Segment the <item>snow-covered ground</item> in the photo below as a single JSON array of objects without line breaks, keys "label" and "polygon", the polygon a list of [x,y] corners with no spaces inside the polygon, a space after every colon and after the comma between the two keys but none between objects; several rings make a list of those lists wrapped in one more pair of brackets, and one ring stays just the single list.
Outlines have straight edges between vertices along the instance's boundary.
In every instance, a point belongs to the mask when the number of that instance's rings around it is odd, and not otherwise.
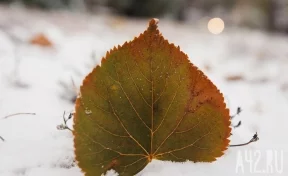
[{"label": "snow-covered ground", "polygon": [[[48,13],[18,9],[9,9],[0,5],[0,136],[4,137],[5,143],[0,138],[0,176],[79,176],[83,175],[80,170],[74,162],[73,145],[73,138],[71,132],[67,130],[57,130],[57,126],[63,122],[62,117],[63,111],[72,112],[74,107],[71,100],[85,75],[96,65],[110,48],[133,38],[146,29],[148,20],[140,20],[126,19],[105,15],[96,15],[92,16],[65,12],[58,12]],[[239,105],[244,111],[234,121],[242,120],[242,125],[234,131],[231,140],[231,144],[235,144],[247,142],[257,130],[260,141],[240,148],[229,148],[222,157],[213,163],[178,163],[154,161],[145,168],[139,175],[146,176],[183,176],[198,176],[219,175],[223,176],[242,175],[257,175],[257,171],[262,171],[258,175],[288,175],[288,143],[287,139],[288,129],[288,37],[277,34],[268,34],[258,31],[228,28],[221,34],[216,36],[209,33],[204,23],[194,24],[179,24],[160,19],[159,27],[165,38],[181,47],[184,52],[188,54],[192,62],[205,72],[223,93],[232,115]],[[43,33],[53,43],[53,47],[49,48],[29,44],[29,40],[38,33]],[[22,115],[5,118],[8,114],[21,113],[36,113],[36,115]],[[71,121],[67,124],[72,127]],[[233,81],[233,77],[239,79]]]}]

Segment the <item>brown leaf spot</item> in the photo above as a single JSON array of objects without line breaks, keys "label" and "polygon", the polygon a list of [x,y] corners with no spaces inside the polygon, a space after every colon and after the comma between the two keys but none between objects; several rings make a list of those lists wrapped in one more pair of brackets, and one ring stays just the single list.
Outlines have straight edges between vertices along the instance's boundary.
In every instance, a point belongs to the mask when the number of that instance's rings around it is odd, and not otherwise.
[{"label": "brown leaf spot", "polygon": [[119,164],[119,161],[116,159],[113,160],[108,164],[107,165],[105,168],[105,170],[109,170],[114,168],[115,166]]}]

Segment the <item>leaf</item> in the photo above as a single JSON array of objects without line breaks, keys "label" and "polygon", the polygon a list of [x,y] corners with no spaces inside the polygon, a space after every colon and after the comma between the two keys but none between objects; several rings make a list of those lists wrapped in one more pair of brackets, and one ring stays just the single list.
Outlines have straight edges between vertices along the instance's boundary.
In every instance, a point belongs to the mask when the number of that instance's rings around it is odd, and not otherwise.
[{"label": "leaf", "polygon": [[229,111],[226,106],[222,95],[211,81],[196,67],[190,63],[186,54],[163,38],[157,28],[157,21],[152,19],[147,30],[132,41],[113,49],[102,59],[101,66],[97,66],[85,79],[80,89],[80,95],[76,101],[76,109],[74,121],[74,142],[76,158],[80,167],[86,176],[93,176],[100,175],[108,170],[113,169],[121,175],[130,176],[136,174],[144,168],[152,159],[167,160],[182,162],[188,160],[196,162],[211,162],[223,155],[223,151],[227,149],[231,129],[230,128]]},{"label": "leaf", "polygon": [[226,80],[229,81],[242,81],[246,79],[241,75],[230,75],[226,77]]},{"label": "leaf", "polygon": [[44,47],[52,47],[53,44],[52,43],[44,34],[40,33],[41,34],[38,34],[34,36],[33,37],[30,41],[31,44],[38,45]]}]

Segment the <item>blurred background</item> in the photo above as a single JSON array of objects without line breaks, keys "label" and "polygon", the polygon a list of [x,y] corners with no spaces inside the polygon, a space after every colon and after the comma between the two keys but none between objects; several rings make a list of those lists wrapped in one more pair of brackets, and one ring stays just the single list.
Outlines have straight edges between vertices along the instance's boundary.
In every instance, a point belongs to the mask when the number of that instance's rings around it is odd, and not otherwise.
[{"label": "blurred background", "polygon": [[85,12],[95,14],[103,11],[119,15],[130,17],[166,17],[170,19],[185,22],[197,23],[202,17],[209,16],[217,16],[223,18],[227,24],[231,25],[251,27],[252,28],[259,28],[263,30],[282,32],[288,32],[288,0],[208,0],[0,0],[0,3],[8,4],[12,6],[16,6],[32,8],[38,8],[44,10],[65,10]]},{"label": "blurred background", "polygon": [[[237,152],[247,150],[259,150],[264,158],[260,157],[259,168],[266,168],[265,152],[269,150],[284,151],[285,163],[288,156],[288,145],[286,133],[288,108],[288,0],[0,0],[0,136],[6,141],[0,140],[0,176],[19,176],[60,175],[79,176],[83,175],[74,160],[73,137],[69,130],[58,131],[56,127],[63,123],[62,111],[73,112],[75,99],[84,78],[100,62],[102,57],[114,46],[121,45],[137,36],[146,29],[149,19],[155,17],[160,19],[159,28],[165,38],[170,42],[180,46],[181,50],[187,54],[192,63],[201,69],[213,82],[223,94],[231,115],[235,114],[238,106],[244,111],[233,119],[232,124],[236,125],[241,121],[241,126],[232,130],[231,144],[245,143],[258,131],[260,141],[241,148],[229,148],[221,159],[213,164],[193,169],[190,165],[170,163],[169,167],[153,162],[141,176],[162,175],[195,175],[195,170],[199,171],[196,175],[202,176],[215,175],[236,175],[235,170],[237,159]],[[3,117],[15,113],[37,113],[33,116],[27,115],[8,118]],[[267,176],[278,175],[275,172],[266,174]],[[72,129],[72,119],[67,125]],[[287,175],[287,163],[283,175]],[[250,171],[243,175],[254,175]]]}]

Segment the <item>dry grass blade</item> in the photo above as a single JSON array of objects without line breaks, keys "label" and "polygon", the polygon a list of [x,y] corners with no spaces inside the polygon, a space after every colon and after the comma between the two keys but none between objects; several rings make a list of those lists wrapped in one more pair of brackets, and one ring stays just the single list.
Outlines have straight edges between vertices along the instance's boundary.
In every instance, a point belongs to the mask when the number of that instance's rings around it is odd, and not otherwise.
[{"label": "dry grass blade", "polygon": [[15,116],[22,115],[36,115],[36,113],[14,113],[16,114],[11,114],[4,117],[2,118],[5,119]]}]

